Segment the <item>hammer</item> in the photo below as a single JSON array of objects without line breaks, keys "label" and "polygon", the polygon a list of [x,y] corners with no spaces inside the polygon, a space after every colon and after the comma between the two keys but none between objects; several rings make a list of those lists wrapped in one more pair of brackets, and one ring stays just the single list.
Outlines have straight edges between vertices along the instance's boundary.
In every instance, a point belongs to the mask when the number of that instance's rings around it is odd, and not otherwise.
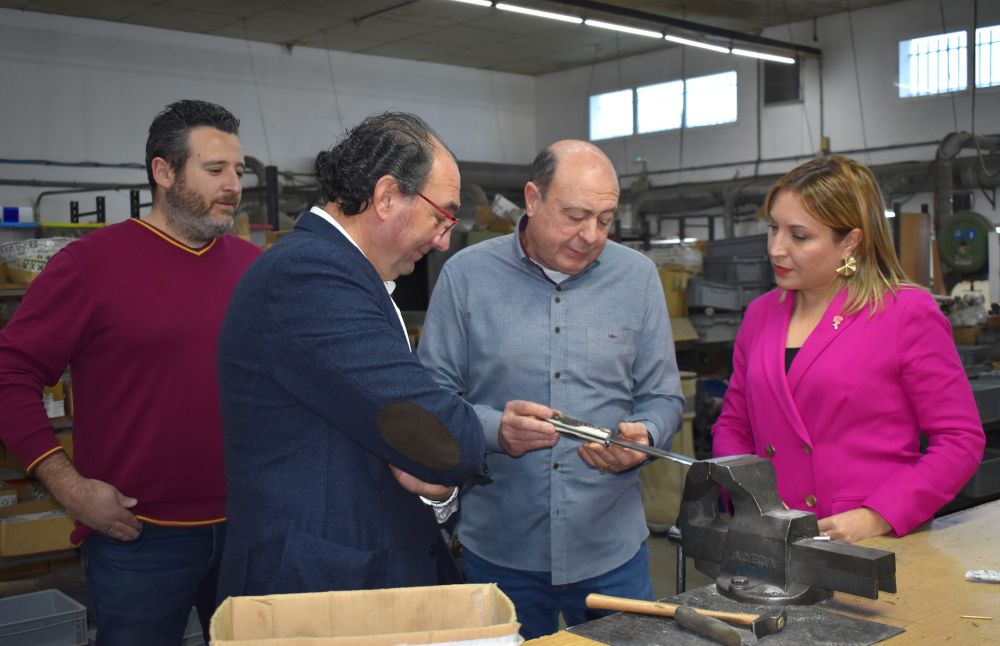
[{"label": "hammer", "polygon": [[[784,609],[775,609],[759,615],[755,614],[718,611],[695,608],[689,608],[699,614],[719,619],[748,628],[758,638],[777,633],[785,626],[787,615]],[[586,598],[586,604],[588,608],[622,611],[642,614],[674,617],[678,608],[688,608],[684,606],[665,602],[638,600],[591,593]]]}]

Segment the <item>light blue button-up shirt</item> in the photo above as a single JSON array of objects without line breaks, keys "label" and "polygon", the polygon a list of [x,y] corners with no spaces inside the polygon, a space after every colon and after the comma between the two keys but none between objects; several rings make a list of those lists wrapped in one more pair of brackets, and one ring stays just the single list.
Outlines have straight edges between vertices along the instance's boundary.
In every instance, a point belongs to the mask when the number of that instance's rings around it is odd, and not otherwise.
[{"label": "light blue button-up shirt", "polygon": [[669,320],[662,289],[654,264],[642,254],[609,241],[595,263],[556,286],[524,252],[516,233],[483,242],[459,252],[446,263],[433,291],[417,354],[441,386],[462,394],[478,413],[486,435],[488,469],[495,482],[473,487],[463,496],[459,536],[463,544],[479,556],[504,567],[551,573],[554,586],[603,574],[631,559],[647,536],[638,471],[606,475],[586,465],[576,451],[581,442],[562,436],[554,448],[532,451],[516,459],[502,453],[497,440],[500,420],[506,401],[518,399],[543,403],[571,417],[615,429],[620,421],[644,422],[656,446],[667,447],[681,423],[683,404]]}]

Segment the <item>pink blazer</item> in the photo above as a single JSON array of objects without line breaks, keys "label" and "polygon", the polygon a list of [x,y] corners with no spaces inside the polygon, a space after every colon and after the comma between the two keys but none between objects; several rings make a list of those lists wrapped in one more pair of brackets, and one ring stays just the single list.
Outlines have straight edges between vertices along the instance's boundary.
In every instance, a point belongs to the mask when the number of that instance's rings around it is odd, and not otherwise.
[{"label": "pink blazer", "polygon": [[[787,375],[784,368],[785,342],[794,300],[792,293],[781,303],[779,289],[769,292],[749,305],[736,339],[733,360],[734,371],[724,400],[722,413],[712,429],[714,455],[754,454],[771,459],[776,469],[779,494],[789,507],[815,512],[819,518],[864,506],[881,514],[899,536],[908,533],[954,497],[981,463],[985,438],[975,401],[955,348],[949,324],[930,295],[918,289],[906,288],[886,298],[878,312],[870,317],[868,307],[853,315],[842,315],[847,289],[837,295],[796,356]],[[929,436],[926,455],[919,452],[919,433]],[[842,317],[835,330],[834,316]]]}]

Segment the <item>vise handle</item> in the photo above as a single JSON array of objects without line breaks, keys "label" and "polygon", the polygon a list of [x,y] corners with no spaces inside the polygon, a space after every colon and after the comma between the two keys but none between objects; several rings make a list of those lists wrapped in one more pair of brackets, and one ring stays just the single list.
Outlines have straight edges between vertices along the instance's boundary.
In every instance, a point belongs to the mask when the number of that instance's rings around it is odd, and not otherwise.
[{"label": "vise handle", "polygon": [[592,593],[587,595],[585,602],[588,608],[629,612],[640,614],[674,617],[678,607],[687,607],[700,614],[740,625],[749,626],[760,617],[756,614],[710,610],[657,601],[649,601]]}]

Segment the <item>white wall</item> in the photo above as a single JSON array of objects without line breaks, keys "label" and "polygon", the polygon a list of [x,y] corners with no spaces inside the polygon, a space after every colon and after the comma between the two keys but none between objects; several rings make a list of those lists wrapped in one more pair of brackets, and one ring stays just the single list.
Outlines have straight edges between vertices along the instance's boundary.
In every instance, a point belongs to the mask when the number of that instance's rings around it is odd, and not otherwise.
[{"label": "white wall", "polygon": [[[281,46],[106,22],[0,9],[0,158],[143,164],[147,129],[154,115],[170,102],[183,98],[199,98],[224,104],[240,118],[243,152],[285,170],[309,171],[316,153],[369,113],[392,109],[417,112],[435,128],[460,160],[525,164],[536,154],[534,78],[528,76],[306,48],[285,51]],[[135,183],[146,182],[144,170],[65,168],[0,163],[0,178]],[[68,221],[68,199],[81,199],[81,211],[92,210],[94,193],[64,198],[45,198],[40,209],[45,220]],[[45,187],[0,186],[0,205],[30,205]],[[124,219],[128,213],[127,193],[108,195],[109,221]]]},{"label": "white wall", "polygon": [[[973,26],[973,0],[910,0],[818,19],[814,29],[812,21],[767,29],[762,35],[822,49],[822,72],[816,59],[804,60],[802,80],[804,102],[758,108],[758,66],[754,60],[691,49],[672,48],[659,52],[537,77],[537,131],[543,139],[588,136],[588,96],[607,91],[732,70],[740,74],[738,124],[634,136],[598,142],[624,175],[641,170],[633,160],[638,153],[645,157],[651,175],[653,186],[750,176],[785,172],[799,162],[790,160],[770,162],[766,160],[800,155],[802,162],[818,152],[821,133],[830,137],[833,152],[940,141],[949,132],[972,129],[972,91],[943,96],[899,100],[897,91],[898,41]],[[1000,87],[975,92],[975,131],[979,134],[1000,134]],[[934,159],[936,144],[851,155],[871,164],[910,160],[927,161]],[[979,27],[1000,24],[1000,2],[979,2]],[[921,203],[931,203],[930,195],[918,195],[904,203],[904,209],[918,211]],[[1000,217],[980,195],[974,209],[1000,221]],[[696,171],[677,169],[734,162],[751,162]],[[821,131],[820,86],[822,82],[822,127]]]},{"label": "white wall", "polygon": [[[678,46],[651,54],[535,77],[305,48],[287,52],[278,45],[0,9],[0,157],[142,164],[146,129],[153,115],[167,103],[182,97],[201,97],[227,105],[241,118],[244,152],[285,170],[309,170],[314,154],[367,114],[390,108],[417,112],[434,126],[462,160],[525,164],[541,145],[565,137],[587,138],[589,96],[599,92],[736,69],[740,76],[739,115],[737,124],[621,138],[600,143],[624,175],[639,171],[633,156],[643,154],[655,186],[785,172],[795,161],[768,161],[797,155],[803,160],[817,152],[821,133],[830,137],[834,152],[940,140],[947,132],[972,128],[972,92],[900,101],[895,88],[898,40],[972,26],[973,0],[911,0],[819,19],[814,27],[811,21],[771,28],[762,35],[822,48],[822,68],[813,58],[804,61],[803,102],[758,109],[757,62]],[[0,164],[0,179],[38,178],[70,181],[145,182],[143,170],[56,168]],[[1000,87],[976,92],[976,133],[1000,133]],[[854,155],[869,163],[934,159],[934,144]],[[0,204],[30,204],[44,187],[0,187]],[[68,220],[68,198],[46,198],[41,208],[44,219]],[[979,25],[1000,24],[1000,2],[979,2]],[[110,220],[127,215],[127,196],[108,194]],[[916,211],[931,196],[917,195],[903,206]],[[980,196],[975,209],[1000,219]],[[93,194],[80,196],[83,211],[93,208]],[[681,171],[677,169],[713,165],[718,168]],[[820,84],[823,98],[821,130]]]}]

